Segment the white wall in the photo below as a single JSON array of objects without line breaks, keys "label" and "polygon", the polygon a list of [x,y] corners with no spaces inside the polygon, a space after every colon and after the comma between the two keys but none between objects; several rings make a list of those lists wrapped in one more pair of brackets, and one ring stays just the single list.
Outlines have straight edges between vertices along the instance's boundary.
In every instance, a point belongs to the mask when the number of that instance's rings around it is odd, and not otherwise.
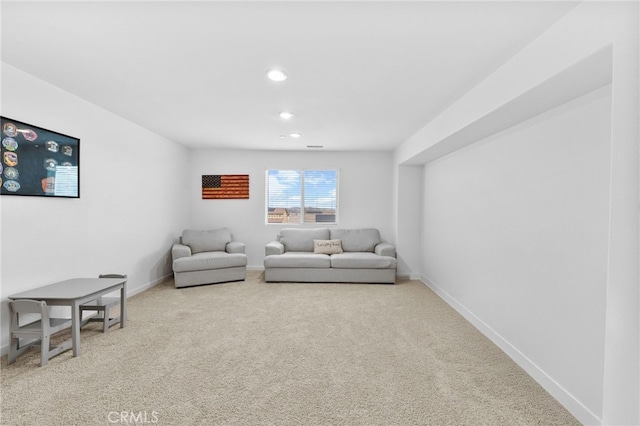
[{"label": "white wall", "polygon": [[396,228],[398,271],[399,276],[414,279],[420,279],[422,260],[421,256],[422,248],[422,184],[421,179],[423,167],[414,165],[400,165],[395,168],[394,193],[394,223]]},{"label": "white wall", "polygon": [[80,138],[80,199],[53,199],[41,197],[3,196],[1,205],[2,253],[1,263],[2,325],[2,348],[8,344],[8,311],[5,297],[14,293],[72,277],[93,276],[111,272],[128,274],[129,295],[152,285],[172,272],[166,260],[175,236],[187,224],[189,205],[184,189],[184,177],[187,173],[189,157],[187,149],[2,62],[2,115],[25,122]]},{"label": "white wall", "polygon": [[608,240],[610,152],[610,88],[607,87],[448,156],[427,164],[424,169],[424,210],[423,261],[425,278],[451,301],[481,320],[485,326],[525,357],[552,381],[561,384],[568,393],[598,418],[602,416],[602,405]]},{"label": "white wall", "polygon": [[[591,260],[606,251],[606,286],[604,292],[604,323],[602,309],[595,309],[582,325],[569,318],[554,316],[555,321],[539,322],[535,316],[527,323],[525,318],[497,315],[509,313],[496,305],[497,314],[489,313],[490,296],[496,297],[506,306],[518,306],[523,299],[544,300],[544,305],[574,313],[582,298],[569,301],[563,291],[575,292],[575,280],[566,280],[562,288],[528,287],[495,294],[494,282],[482,278],[497,276],[496,262],[485,263],[483,271],[473,257],[456,256],[457,264],[449,263],[446,273],[439,266],[427,265],[425,271],[454,295],[442,294],[473,323],[495,341],[583,423],[614,425],[640,424],[640,215],[640,163],[639,46],[640,8],[638,2],[583,2],[421,130],[394,152],[395,166],[421,165],[462,148],[477,150],[478,160],[489,147],[471,145],[481,139],[498,138],[497,133],[583,93],[598,88],[607,78],[611,84],[610,141],[610,167],[606,242],[592,247]],[[541,220],[512,230],[523,238],[518,244],[499,227],[499,237],[489,241],[470,241],[465,244],[488,244],[504,253],[511,244],[516,250],[531,238],[536,241],[558,226],[558,219],[541,210]],[[465,191],[456,208],[467,202],[470,213],[501,201],[505,209],[525,205],[521,196],[513,193],[510,205],[505,189],[506,182],[494,188],[482,188],[487,200],[478,200]],[[570,339],[579,339],[584,346],[598,340],[604,327],[604,343],[586,356],[570,348],[561,352],[540,352],[549,345],[548,333],[558,338],[555,328],[567,330],[566,322],[572,326]],[[603,359],[600,379],[590,374],[586,380],[597,384],[596,391],[577,391],[586,382],[571,369],[561,372],[566,365],[598,364],[600,355]],[[461,153],[441,162],[443,168],[427,166],[424,184],[451,171],[447,167],[455,167],[464,177],[465,169],[457,164],[458,157],[463,163],[473,158]],[[455,288],[456,284],[439,282],[463,273],[468,266],[477,271],[480,282],[474,287]],[[558,214],[575,211],[577,203],[566,206],[559,204],[561,186],[546,184],[547,196],[556,203]],[[429,246],[430,222],[447,213],[433,209],[421,219],[425,234],[421,243],[425,248]],[[492,170],[477,162],[472,169],[481,183],[497,179]],[[485,324],[516,336],[512,322],[523,327],[513,344]],[[434,202],[431,192],[442,194],[438,187],[431,185],[423,191],[425,209]],[[399,250],[421,249],[419,242],[399,240]],[[454,297],[462,297],[466,302],[473,299],[466,290],[481,298],[468,308]],[[554,158],[539,157],[541,168],[554,166]],[[461,229],[448,227],[437,232],[449,232],[454,242]],[[535,252],[531,262],[550,260],[545,253]],[[484,231],[465,225],[464,229],[477,237]],[[508,152],[509,145],[495,152],[499,159]],[[591,292],[587,302],[594,306],[596,293]],[[554,305],[557,296],[566,302],[564,306]],[[576,224],[568,223],[569,229],[562,229],[565,236]],[[582,265],[581,259],[573,259],[575,267]],[[444,236],[439,233],[440,243],[446,243]],[[576,127],[587,126],[583,119]],[[506,268],[507,277],[515,269]],[[533,187],[527,189],[535,195],[537,190]],[[527,272],[529,263],[521,265]],[[522,186],[528,182],[516,179]],[[594,323],[596,334],[591,334]],[[558,266],[561,273],[565,265]]]},{"label": "white wall", "polygon": [[[391,219],[392,205],[390,201],[392,192],[392,154],[388,152],[333,152],[209,150],[194,150],[191,155],[187,189],[191,213],[190,226],[197,229],[229,227],[237,240],[242,241],[247,245],[248,267],[255,269],[263,268],[264,248],[267,243],[274,240],[280,229],[296,225],[265,224],[265,171],[269,169],[311,169],[334,168],[340,170],[338,199],[339,211],[339,227],[374,227],[379,229],[383,240],[395,243],[394,230]],[[202,200],[200,187],[201,176],[207,174],[250,174],[250,200]],[[297,226],[314,227],[319,225],[310,224]]]}]

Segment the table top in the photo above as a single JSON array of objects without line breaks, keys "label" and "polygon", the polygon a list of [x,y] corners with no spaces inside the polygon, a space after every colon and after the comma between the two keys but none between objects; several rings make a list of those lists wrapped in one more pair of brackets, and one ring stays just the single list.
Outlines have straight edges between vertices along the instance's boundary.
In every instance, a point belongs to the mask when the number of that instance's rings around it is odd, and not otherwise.
[{"label": "table top", "polygon": [[126,278],[75,278],[24,291],[8,296],[9,299],[48,299],[52,300],[57,299],[65,300],[72,299],[77,299],[94,293],[103,291],[109,288],[118,286],[126,281]]}]

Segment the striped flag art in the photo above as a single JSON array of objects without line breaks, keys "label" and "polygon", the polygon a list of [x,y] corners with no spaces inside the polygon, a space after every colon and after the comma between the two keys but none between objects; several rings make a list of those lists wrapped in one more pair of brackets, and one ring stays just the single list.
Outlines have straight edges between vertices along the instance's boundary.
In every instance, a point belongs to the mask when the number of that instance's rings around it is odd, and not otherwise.
[{"label": "striped flag art", "polygon": [[202,175],[202,199],[249,199],[249,175]]}]

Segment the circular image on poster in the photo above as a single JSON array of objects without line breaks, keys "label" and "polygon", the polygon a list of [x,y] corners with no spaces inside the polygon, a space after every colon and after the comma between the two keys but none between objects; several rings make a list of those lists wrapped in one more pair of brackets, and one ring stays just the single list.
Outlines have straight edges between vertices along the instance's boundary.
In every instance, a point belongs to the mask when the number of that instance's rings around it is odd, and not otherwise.
[{"label": "circular image on poster", "polygon": [[37,133],[34,131],[30,129],[20,129],[19,132],[21,132],[24,138],[29,141],[33,141],[37,139],[38,137]]},{"label": "circular image on poster", "polygon": [[4,124],[3,129],[3,133],[6,135],[10,137],[14,137],[18,135],[18,131],[17,127],[12,123],[8,122]]},{"label": "circular image on poster", "polygon": [[49,171],[55,171],[58,164],[56,160],[49,158],[51,159],[46,159],[44,162],[44,167]]},{"label": "circular image on poster", "polygon": [[16,166],[18,163],[18,156],[16,153],[12,152],[6,152],[3,154],[3,158],[4,164],[10,167]]},{"label": "circular image on poster", "polygon": [[19,176],[19,172],[16,168],[12,167],[8,167],[8,168],[4,170],[4,176],[8,179],[13,180],[17,180]]},{"label": "circular image on poster", "polygon": [[50,140],[45,143],[46,149],[51,152],[58,152],[59,150],[59,146],[57,142]]},{"label": "circular image on poster", "polygon": [[42,178],[41,183],[43,192],[50,194],[54,193],[55,187],[55,178],[53,177]]},{"label": "circular image on poster", "polygon": [[2,140],[2,144],[5,149],[9,151],[15,151],[18,147],[18,142],[14,139],[12,137],[8,137]]},{"label": "circular image on poster", "polygon": [[3,186],[7,191],[12,192],[16,192],[20,189],[20,185],[17,181],[11,180],[7,180],[9,181],[4,182]]}]

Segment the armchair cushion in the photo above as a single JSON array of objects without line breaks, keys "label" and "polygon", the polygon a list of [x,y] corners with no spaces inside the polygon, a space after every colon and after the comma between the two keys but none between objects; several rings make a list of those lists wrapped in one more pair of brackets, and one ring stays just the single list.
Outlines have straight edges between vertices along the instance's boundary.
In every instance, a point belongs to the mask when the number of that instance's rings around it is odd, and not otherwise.
[{"label": "armchair cushion", "polygon": [[230,241],[226,246],[226,251],[229,253],[245,253],[246,246],[244,243],[236,241]]},{"label": "armchair cushion", "polygon": [[210,230],[184,230],[182,236],[182,244],[189,246],[193,254],[202,252],[221,251],[225,251],[227,243],[231,242],[231,231],[227,228],[220,228],[222,229]]},{"label": "armchair cushion", "polygon": [[173,262],[173,268],[174,272],[203,271],[246,266],[247,262],[246,255],[238,253],[228,253],[220,251],[214,251],[216,252],[197,253],[190,257],[181,258]]},{"label": "armchair cushion", "polygon": [[175,260],[184,257],[188,257],[192,255],[190,247],[182,244],[174,244],[172,247],[172,259]]},{"label": "armchair cushion", "polygon": [[375,248],[375,252],[377,255],[384,256],[396,257],[396,252],[395,248],[392,244],[383,242],[383,243],[378,244]]},{"label": "armchair cushion", "polygon": [[273,241],[269,243],[268,243],[265,248],[265,252],[266,256],[273,255],[280,255],[285,253],[285,248],[283,244],[277,241]]}]

